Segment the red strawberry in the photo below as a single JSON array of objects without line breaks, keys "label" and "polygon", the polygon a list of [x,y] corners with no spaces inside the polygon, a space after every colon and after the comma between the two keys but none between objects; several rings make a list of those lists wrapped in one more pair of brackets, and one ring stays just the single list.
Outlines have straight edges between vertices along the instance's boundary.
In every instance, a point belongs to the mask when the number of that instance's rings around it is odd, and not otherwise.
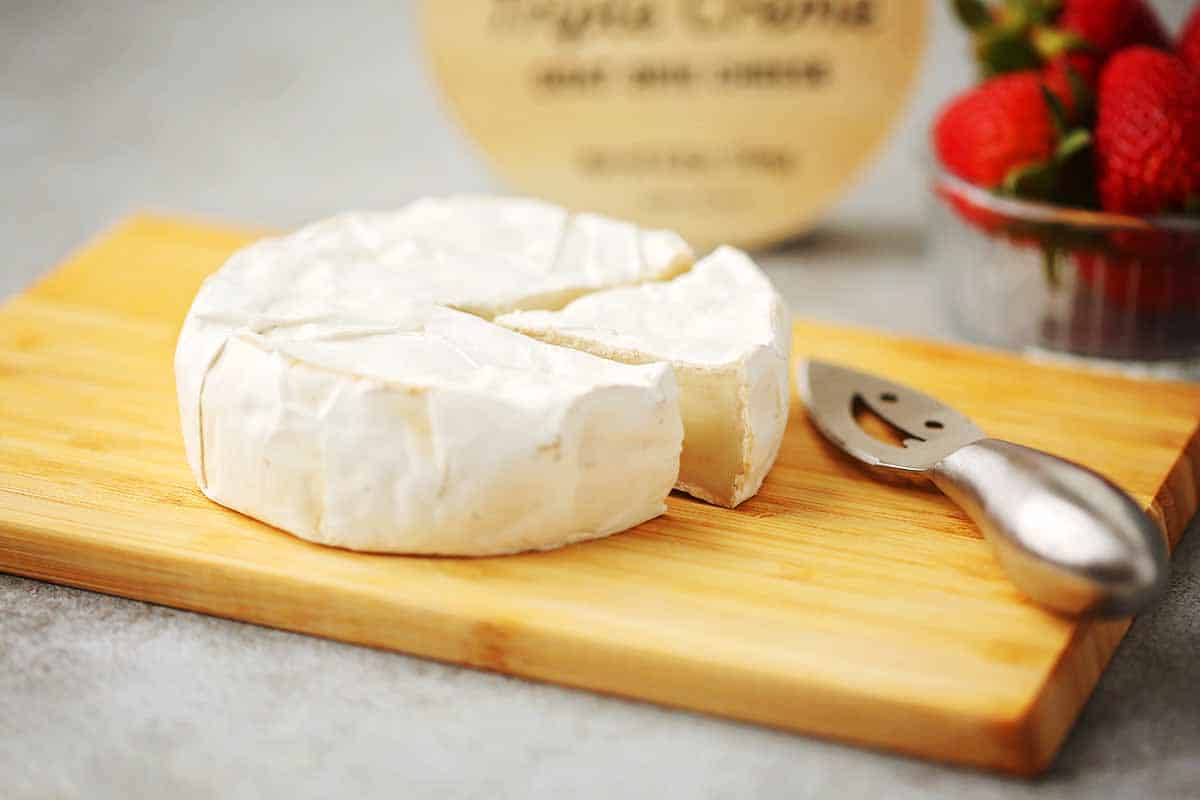
[{"label": "red strawberry", "polygon": [[1127,47],[1141,45],[1163,49],[1170,49],[1170,42],[1166,32],[1153,10],[1142,0],[1066,0],[1055,24],[1060,29],[1081,36],[1102,60]]},{"label": "red strawberry", "polygon": [[1074,254],[1079,277],[1085,286],[1100,292],[1106,303],[1121,308],[1152,314],[1171,312],[1200,313],[1200,259],[1189,262],[1174,262],[1166,260],[1109,255],[1088,251],[1081,251]]},{"label": "red strawberry", "polygon": [[1089,89],[1095,87],[1102,63],[1099,57],[1089,52],[1068,52],[1054,57],[1048,61],[1044,73],[1047,83],[1058,96],[1071,99],[1073,95],[1070,74],[1075,74]]},{"label": "red strawberry", "polygon": [[971,186],[948,180],[939,181],[935,191],[962,220],[991,234],[998,234],[1019,245],[1040,244],[1039,238],[1018,220],[997,211],[986,190],[999,194],[1048,201],[1079,202],[1081,190],[1090,191],[1090,179],[1081,179],[1081,167],[1090,172],[1090,164],[1074,157],[1091,143],[1087,131],[1067,131],[1066,106],[1046,84],[1041,73],[1028,71],[996,77],[952,100],[943,110],[934,128],[934,148],[944,169]]},{"label": "red strawberry", "polygon": [[1200,5],[1197,5],[1184,26],[1176,46],[1176,51],[1180,58],[1194,70],[1200,71]]},{"label": "red strawberry", "polygon": [[1128,228],[1111,231],[1105,236],[1101,251],[1081,250],[1075,253],[1078,274],[1083,284],[1093,291],[1100,291],[1106,302],[1121,308],[1154,314],[1171,313],[1192,315],[1200,324],[1200,225],[1185,222],[1175,223],[1164,222],[1156,227]]},{"label": "red strawberry", "polygon": [[1106,60],[1121,49],[1137,45],[1169,49],[1170,41],[1159,19],[1145,0],[1005,0],[1001,4],[984,0],[954,0],[954,7],[960,19],[972,32],[976,55],[985,74],[992,75],[1050,65],[1064,73],[1067,65],[1091,86]]},{"label": "red strawberry", "polygon": [[1103,208],[1113,211],[1136,214],[1158,214],[1183,211],[1200,199],[1200,73],[1192,73],[1181,60],[1167,53],[1145,47],[1126,49],[1111,59],[1101,74],[1095,142],[1098,188]]},{"label": "red strawberry", "polygon": [[1042,91],[1042,78],[1037,72],[1027,71],[1004,75],[987,81],[951,101],[941,112],[934,129],[935,150],[943,166],[952,173],[978,186],[989,188],[1000,187],[1012,170],[1049,160],[1054,152],[1057,134]]},{"label": "red strawberry", "polygon": [[[1003,194],[1037,200],[1077,204],[1090,194],[1090,164],[1075,156],[1090,146],[1090,135],[1084,130],[1067,131],[1068,105],[1038,72],[1028,71],[998,76],[955,98],[942,110],[933,130],[934,148],[943,168],[972,185]],[[951,192],[943,186],[942,195],[965,220],[990,232],[1009,227],[1004,219],[959,192]]]}]

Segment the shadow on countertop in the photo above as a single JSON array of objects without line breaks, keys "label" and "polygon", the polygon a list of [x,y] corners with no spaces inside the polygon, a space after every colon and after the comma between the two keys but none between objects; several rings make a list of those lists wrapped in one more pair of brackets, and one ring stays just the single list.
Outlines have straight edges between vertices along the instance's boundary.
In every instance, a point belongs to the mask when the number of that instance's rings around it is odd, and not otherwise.
[{"label": "shadow on countertop", "polygon": [[870,225],[865,222],[851,220],[832,222],[759,251],[759,255],[767,259],[834,254],[849,261],[864,261],[881,258],[898,263],[910,262],[918,265],[927,252],[925,228],[920,225],[893,223]]}]

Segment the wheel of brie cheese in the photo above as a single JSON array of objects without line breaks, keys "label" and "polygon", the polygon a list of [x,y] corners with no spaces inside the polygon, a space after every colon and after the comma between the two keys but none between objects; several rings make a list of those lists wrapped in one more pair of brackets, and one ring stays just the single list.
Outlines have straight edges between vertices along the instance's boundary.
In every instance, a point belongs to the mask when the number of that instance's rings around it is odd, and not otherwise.
[{"label": "wheel of brie cheese", "polygon": [[768,279],[745,253],[725,246],[699,262],[691,272],[667,282],[601,291],[579,299],[559,311],[526,311],[499,316],[496,323],[548,342],[631,364],[671,363],[678,382],[685,435],[677,488],[709,502],[732,508],[757,493],[778,452],[788,420],[790,331],[785,305]]},{"label": "wheel of brie cheese", "polygon": [[[757,375],[770,373],[781,351],[758,348],[759,333],[782,325],[769,284],[746,257],[726,250],[690,275],[692,252],[678,236],[531,200],[466,196],[418,201],[396,212],[345,214],[238,251],[200,290],[181,331],[174,364],[187,458],[202,491],[214,501],[309,540],[356,550],[420,554],[487,555],[551,548],[624,530],[665,512],[665,497],[675,484],[711,501],[732,506],[756,490],[778,447],[779,389]],[[664,333],[674,319],[714,310],[709,284],[731,278],[724,291],[743,296],[732,315],[754,315],[753,334],[739,335],[705,366],[693,371],[684,348],[643,346],[639,358],[572,341],[570,348],[548,343],[545,331],[526,336],[491,320],[520,321],[522,311],[572,313],[585,299],[609,308],[613,293],[631,289],[639,305],[611,320],[637,342],[648,333],[634,321],[662,300]],[[678,335],[707,351],[720,333],[702,336],[694,319]],[[689,454],[680,476],[684,416],[689,424]],[[781,411],[786,420],[786,366]]]}]

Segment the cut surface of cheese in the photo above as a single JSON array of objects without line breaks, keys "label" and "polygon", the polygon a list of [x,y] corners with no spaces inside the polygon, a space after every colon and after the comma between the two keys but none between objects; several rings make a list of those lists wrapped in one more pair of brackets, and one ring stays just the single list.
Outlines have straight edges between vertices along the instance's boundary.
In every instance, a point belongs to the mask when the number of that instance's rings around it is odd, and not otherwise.
[{"label": "cut surface of cheese", "polygon": [[176,378],[186,453],[203,493],[215,501],[309,540],[358,550],[455,555],[487,555],[550,548],[623,530],[662,513],[677,472],[682,435],[676,380],[666,365],[629,366],[535,341],[479,318],[515,308],[558,305],[584,291],[674,274],[690,264],[690,252],[677,238],[597,217],[576,216],[534,201],[471,197],[423,201],[394,214],[345,214],[282,238],[263,241],[236,254],[203,285],[185,322],[176,350]]},{"label": "cut surface of cheese", "polygon": [[527,311],[501,315],[496,323],[548,343],[566,346],[629,364],[671,363],[678,381],[685,434],[678,488],[699,498],[733,508],[756,493],[775,460],[788,419],[790,388],[788,373],[790,334],[787,310],[769,280],[745,253],[725,246],[699,262],[689,273],[670,281],[588,294],[558,311]]}]

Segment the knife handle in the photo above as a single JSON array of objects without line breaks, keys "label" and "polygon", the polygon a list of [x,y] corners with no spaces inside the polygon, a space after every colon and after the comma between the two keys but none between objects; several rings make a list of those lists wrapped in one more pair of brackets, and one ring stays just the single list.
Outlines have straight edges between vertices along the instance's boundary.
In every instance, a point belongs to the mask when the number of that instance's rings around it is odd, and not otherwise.
[{"label": "knife handle", "polygon": [[1016,586],[1033,600],[1056,611],[1071,615],[1129,616],[1147,607],[1165,588],[1169,567],[1167,545],[1158,527],[1128,494],[1098,473],[1070,461],[1031,448],[994,439],[983,439],[955,451],[930,469],[931,480],[972,518],[992,545],[1000,563]]}]

